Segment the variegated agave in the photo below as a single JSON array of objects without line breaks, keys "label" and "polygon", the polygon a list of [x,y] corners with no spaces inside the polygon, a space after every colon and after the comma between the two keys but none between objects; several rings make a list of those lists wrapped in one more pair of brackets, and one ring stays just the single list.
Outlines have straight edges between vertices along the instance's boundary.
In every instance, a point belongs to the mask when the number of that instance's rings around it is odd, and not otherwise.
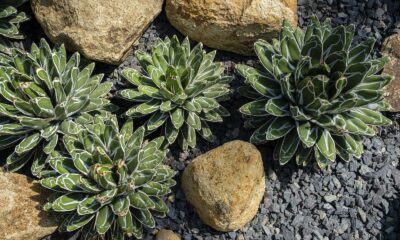
[{"label": "variegated agave", "polygon": [[24,38],[24,35],[20,33],[19,26],[20,28],[20,24],[28,20],[29,19],[24,12],[18,12],[17,8],[29,0],[2,0],[0,3],[0,35],[13,39],[20,39]]},{"label": "variegated agave", "polygon": [[278,140],[274,153],[274,158],[284,165],[294,157],[299,165],[306,165],[314,157],[321,168],[325,168],[330,161],[335,161],[337,156],[346,161],[356,158],[360,158],[363,151],[362,136],[371,136],[375,134],[374,126],[391,124],[391,121],[382,115],[378,110],[384,110],[388,107],[382,100],[382,87],[388,84],[393,77],[378,75],[388,59],[371,59],[370,54],[375,42],[373,38],[353,47],[351,45],[355,27],[353,26],[332,28],[329,19],[321,24],[318,19],[314,17],[310,26],[303,32],[300,28],[293,30],[289,23],[285,21],[279,41],[274,40],[272,45],[260,39],[255,45],[255,49],[263,68],[257,69],[243,65],[238,65],[237,70],[244,77],[249,85],[238,89],[241,94],[255,101],[246,104],[240,108],[240,112],[249,117],[245,126],[257,128],[251,138],[252,143],[261,144],[269,140]]},{"label": "variegated agave", "polygon": [[0,150],[15,147],[14,152],[7,158],[8,170],[16,171],[25,165],[29,160],[33,158],[32,173],[38,177],[46,165],[46,157],[55,147],[58,141],[58,133],[72,133],[77,132],[77,127],[73,120],[82,113],[98,112],[110,103],[105,97],[112,87],[112,83],[100,83],[103,77],[102,75],[91,76],[95,65],[91,64],[80,71],[80,55],[76,52],[68,61],[64,46],[53,50],[49,46],[43,39],[39,47],[34,43],[30,52],[24,52],[13,48],[10,54],[0,53]]},{"label": "variegated agave", "polygon": [[221,77],[224,67],[222,63],[214,63],[215,51],[208,53],[204,51],[201,42],[191,50],[189,41],[186,37],[182,45],[175,35],[172,39],[166,38],[164,41],[158,38],[149,55],[138,50],[135,54],[143,69],[142,73],[132,69],[125,69],[122,75],[137,88],[119,91],[117,95],[122,98],[136,103],[134,107],[128,110],[125,115],[129,117],[138,117],[149,116],[146,125],[146,132],[152,132],[163,126],[163,132],[169,144],[173,144],[177,139],[183,149],[196,146],[196,131],[207,141],[212,141],[214,137],[207,122],[222,122],[224,117],[230,114],[219,102],[227,99],[229,91],[228,84],[232,79],[231,77]]},{"label": "variegated agave", "polygon": [[168,150],[159,150],[164,138],[160,137],[150,142],[143,142],[145,130],[142,126],[135,131],[130,120],[119,130],[116,117],[105,118],[101,116],[96,116],[93,124],[86,125],[78,135],[65,135],[63,140],[66,152],[52,152],[49,162],[56,173],[53,177],[42,179],[41,183],[44,187],[54,190],[55,194],[45,206],[46,210],[52,210],[62,213],[65,219],[60,227],[60,231],[69,231],[82,230],[82,239],[119,239],[123,240],[125,236],[133,236],[137,238],[142,238],[142,227],[146,226],[151,228],[155,226],[154,214],[163,217],[168,212],[168,208],[163,198],[176,183],[173,179],[175,172],[161,163]]}]

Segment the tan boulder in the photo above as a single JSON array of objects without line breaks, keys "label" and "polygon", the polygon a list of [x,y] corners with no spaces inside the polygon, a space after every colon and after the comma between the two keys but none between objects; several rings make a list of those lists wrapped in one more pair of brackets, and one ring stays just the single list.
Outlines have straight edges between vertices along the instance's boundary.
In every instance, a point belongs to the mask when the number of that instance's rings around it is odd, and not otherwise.
[{"label": "tan boulder", "polygon": [[260,39],[270,40],[278,36],[284,19],[288,19],[295,27],[297,24],[297,0],[192,0],[166,0],[166,10],[167,16],[172,25],[184,34],[197,41],[201,42],[210,47],[245,55],[254,55],[253,46],[254,42]]},{"label": "tan boulder", "polygon": [[198,214],[204,223],[219,231],[234,231],[241,228],[255,216],[265,191],[265,178],[262,158],[260,153],[255,146],[249,143],[241,141],[232,141],[206,153],[196,158],[185,170],[182,177],[182,188],[189,203],[191,203]]},{"label": "tan boulder", "polygon": [[48,192],[40,186],[40,184],[23,175],[12,173],[4,173],[0,172],[0,227],[0,239],[5,240],[32,240],[41,239],[46,236],[52,234],[57,228],[57,223],[54,216],[42,210],[42,206],[46,203],[46,199],[48,196]]},{"label": "tan boulder", "polygon": [[170,230],[167,230],[163,229],[159,231],[156,236],[156,240],[179,240],[181,239],[177,234]]},{"label": "tan boulder", "polygon": [[391,36],[386,39],[383,45],[382,52],[383,55],[389,57],[390,61],[385,67],[383,73],[391,75],[395,77],[394,80],[385,87],[385,98],[389,103],[392,107],[391,111],[400,112],[400,34],[396,34]]},{"label": "tan boulder", "polygon": [[94,60],[111,64],[119,64],[125,59],[134,43],[142,34],[148,26],[161,11],[164,0],[87,0],[32,0],[31,3],[34,14],[47,35],[53,43],[65,43],[67,48],[72,51],[78,51],[88,58]]}]

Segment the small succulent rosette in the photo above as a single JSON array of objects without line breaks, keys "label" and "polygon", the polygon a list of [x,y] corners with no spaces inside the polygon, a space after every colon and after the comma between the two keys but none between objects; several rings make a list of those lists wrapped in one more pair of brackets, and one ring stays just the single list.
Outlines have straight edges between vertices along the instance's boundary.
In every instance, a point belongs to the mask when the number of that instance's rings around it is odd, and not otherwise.
[{"label": "small succulent rosette", "polygon": [[223,123],[223,118],[230,115],[227,109],[221,106],[220,102],[228,99],[229,89],[229,84],[232,78],[222,76],[224,69],[223,63],[214,63],[216,51],[206,53],[201,43],[191,49],[188,37],[181,44],[176,36],[171,39],[167,38],[164,40],[158,39],[149,54],[139,51],[135,52],[142,68],[141,72],[134,69],[125,69],[121,74],[135,87],[117,92],[117,96],[133,103],[133,107],[126,112],[124,116],[135,118],[148,117],[145,124],[146,132],[152,132],[160,129],[168,144],[173,144],[177,139],[181,147],[185,150],[196,146],[197,133],[206,140],[213,141],[214,136],[208,123]]},{"label": "small succulent rosette", "polygon": [[80,55],[76,52],[67,62],[67,56],[64,46],[52,50],[45,40],[41,40],[40,46],[33,44],[30,52],[26,52],[16,49],[12,49],[7,53],[0,53],[0,150],[9,149],[15,149],[7,158],[7,166],[10,171],[17,171],[29,162],[32,162],[32,173],[36,176],[40,176],[42,171],[46,168],[47,155],[53,151],[59,141],[59,134],[74,134],[78,133],[78,127],[74,120],[83,113],[97,113],[111,104],[107,97],[113,83],[100,83],[104,75],[92,75],[94,68],[94,63],[82,69],[80,65]]},{"label": "small succulent rosette", "polygon": [[253,100],[240,108],[240,112],[246,116],[246,127],[257,128],[251,137],[251,142],[261,144],[267,141],[278,140],[274,152],[274,158],[284,165],[294,158],[299,165],[305,165],[314,158],[320,167],[324,168],[331,162],[335,161],[337,156],[346,161],[356,158],[360,158],[363,152],[363,146],[362,141],[364,136],[372,136],[376,134],[375,126],[389,125],[392,122],[378,111],[386,110],[388,106],[383,100],[383,87],[391,81],[393,77],[379,74],[387,61],[386,58],[373,59],[370,54],[375,43],[375,39],[369,39],[357,45],[351,46],[355,28],[353,25],[332,27],[329,19],[322,23],[315,17],[305,31],[298,28],[294,30],[288,22],[284,23],[280,38],[275,40],[271,43],[261,40],[255,44],[255,50],[261,63],[260,69],[244,65],[237,65],[237,71],[245,78],[248,85],[240,88],[239,92],[244,96]]},{"label": "small succulent rosette", "polygon": [[159,149],[164,139],[160,137],[148,142],[144,140],[144,126],[134,130],[132,121],[128,121],[120,130],[115,116],[107,117],[96,115],[92,124],[80,125],[83,129],[76,135],[65,135],[63,139],[64,151],[54,151],[51,155],[49,162],[54,171],[53,176],[40,180],[43,186],[54,191],[49,201],[45,206],[45,210],[52,210],[60,213],[63,220],[59,230],[68,232],[80,230],[82,239],[119,239],[123,240],[125,236],[133,236],[137,238],[142,238],[143,225],[152,229],[155,225],[154,216],[164,217],[169,210],[163,198],[176,183],[173,179],[176,173],[162,162],[168,150]]}]

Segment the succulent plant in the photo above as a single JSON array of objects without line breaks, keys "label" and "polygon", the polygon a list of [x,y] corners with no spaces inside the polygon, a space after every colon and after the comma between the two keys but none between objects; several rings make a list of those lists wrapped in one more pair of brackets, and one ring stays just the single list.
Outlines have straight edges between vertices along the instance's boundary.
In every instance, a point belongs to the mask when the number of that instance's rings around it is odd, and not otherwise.
[{"label": "succulent plant", "polygon": [[161,163],[165,157],[168,150],[159,150],[164,138],[160,137],[148,142],[144,142],[144,136],[145,130],[143,126],[134,131],[132,120],[128,121],[120,131],[116,117],[106,117],[99,115],[94,118],[94,124],[86,124],[78,135],[64,135],[63,141],[65,149],[63,152],[54,151],[51,155],[49,162],[56,173],[52,176],[41,180],[41,184],[45,187],[54,190],[55,194],[45,206],[45,210],[52,210],[61,213],[64,218],[59,231],[69,231],[81,230],[83,239],[124,239],[124,236],[133,236],[137,238],[142,238],[142,226],[153,228],[155,224],[154,215],[163,217],[168,212],[168,208],[163,198],[176,183],[173,179],[176,172]]},{"label": "succulent plant", "polygon": [[20,24],[28,20],[29,19],[24,12],[18,12],[17,8],[29,0],[2,0],[0,3],[0,35],[13,39],[20,39],[24,38],[24,35],[20,33],[19,26],[20,28]]},{"label": "succulent plant", "polygon": [[374,59],[370,56],[375,42],[373,38],[352,47],[352,41],[355,29],[354,25],[332,28],[329,19],[322,23],[315,17],[305,31],[299,28],[295,30],[285,21],[279,40],[275,39],[271,44],[262,40],[258,41],[255,45],[255,50],[261,63],[262,67],[254,68],[244,65],[237,65],[237,71],[245,78],[248,85],[240,88],[238,92],[253,100],[240,108],[240,112],[248,117],[245,124],[248,127],[258,128],[251,137],[251,142],[258,144],[273,140],[278,140],[273,156],[283,165],[295,158],[298,165],[306,165],[310,160],[315,159],[320,168],[324,168],[331,162],[335,161],[337,156],[346,161],[356,158],[360,158],[363,151],[362,136],[372,136],[376,133],[374,126],[391,124],[390,120],[382,115],[379,111],[386,110],[388,106],[382,99],[382,88],[390,82],[392,77],[378,74],[388,60],[386,58]]},{"label": "succulent plant", "polygon": [[102,75],[93,75],[94,63],[80,70],[80,55],[76,52],[68,61],[64,46],[52,50],[45,40],[41,40],[39,48],[36,44],[32,45],[31,52],[24,52],[13,48],[9,54],[0,54],[0,150],[15,147],[14,152],[7,157],[8,170],[16,171],[25,165],[29,160],[33,158],[32,173],[37,176],[46,166],[46,156],[56,147],[58,140],[58,133],[66,133],[73,134],[78,129],[73,120],[82,113],[94,113],[108,106],[109,101],[106,97],[112,87],[112,83],[100,83],[103,77]]},{"label": "succulent plant", "polygon": [[147,54],[141,51],[135,53],[143,69],[142,73],[134,69],[126,69],[121,73],[136,88],[117,91],[118,96],[134,103],[134,106],[125,113],[126,116],[135,118],[147,116],[146,129],[147,134],[161,128],[168,144],[173,144],[177,139],[183,149],[196,146],[196,131],[207,141],[212,141],[214,137],[207,122],[223,122],[223,117],[229,116],[229,112],[218,102],[228,99],[230,77],[221,77],[224,67],[222,63],[214,63],[215,51],[208,53],[204,51],[201,43],[191,49],[188,37],[181,44],[176,36],[171,39],[167,38],[164,40],[158,39],[151,49],[151,53]]}]

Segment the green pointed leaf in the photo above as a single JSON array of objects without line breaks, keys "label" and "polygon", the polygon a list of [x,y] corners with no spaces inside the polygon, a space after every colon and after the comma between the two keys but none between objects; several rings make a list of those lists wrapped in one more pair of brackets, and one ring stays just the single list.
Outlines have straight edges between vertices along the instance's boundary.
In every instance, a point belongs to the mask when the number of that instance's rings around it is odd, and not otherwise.
[{"label": "green pointed leaf", "polygon": [[81,177],[79,174],[71,173],[67,173],[69,174],[63,174],[57,177],[57,185],[64,189],[68,191],[81,191],[80,185]]},{"label": "green pointed leaf", "polygon": [[139,191],[129,194],[130,203],[132,207],[139,209],[145,209],[154,208],[155,206],[153,202],[148,195],[143,192]]},{"label": "green pointed leaf", "polygon": [[117,216],[117,222],[119,226],[124,232],[130,234],[128,233],[133,233],[135,228],[134,223],[134,221],[132,215],[130,211],[128,211],[126,215],[121,216]]},{"label": "green pointed leaf", "polygon": [[387,118],[377,111],[372,110],[367,108],[356,108],[349,111],[349,115],[352,117],[357,118],[364,122],[365,124],[378,125],[388,125],[393,124],[391,120]]},{"label": "green pointed leaf", "polygon": [[314,148],[315,156],[315,158],[319,167],[322,169],[326,169],[327,165],[328,167],[328,162],[329,160],[325,158],[325,156],[320,152],[318,148]]},{"label": "green pointed leaf", "polygon": [[14,152],[8,156],[6,161],[7,163],[7,167],[10,172],[15,172],[22,168],[29,160],[31,160],[33,153],[33,151],[29,151],[20,155],[15,152]]},{"label": "green pointed leaf", "polygon": [[187,124],[193,128],[197,130],[200,130],[201,128],[201,120],[199,116],[195,113],[193,112],[189,112],[186,120]]},{"label": "green pointed leaf", "polygon": [[311,146],[315,145],[318,135],[318,128],[314,127],[309,123],[311,122],[299,122],[297,125],[297,129],[298,135],[303,144],[308,148],[313,147]]},{"label": "green pointed leaf", "polygon": [[292,159],[296,152],[298,148],[300,141],[296,130],[292,130],[291,132],[284,137],[282,143],[279,147],[279,162],[281,165],[285,165],[287,163]]},{"label": "green pointed leaf", "polygon": [[97,212],[101,207],[101,204],[97,201],[95,196],[93,196],[88,198],[87,198],[79,203],[77,207],[77,213],[80,215],[84,215],[93,214]]},{"label": "green pointed leaf", "polygon": [[297,151],[296,158],[296,163],[301,166],[306,166],[310,161],[312,157],[311,156],[311,155],[313,148],[305,148],[300,144]]},{"label": "green pointed leaf", "polygon": [[163,213],[167,213],[168,211],[169,210],[167,205],[161,198],[153,197],[152,200],[154,204],[155,207],[154,208],[155,211]]},{"label": "green pointed leaf", "polygon": [[266,106],[268,102],[268,100],[264,100],[257,100],[246,104],[242,106],[239,110],[242,114],[253,116],[265,116],[270,114],[267,112],[266,111]]},{"label": "green pointed leaf", "polygon": [[281,98],[269,99],[265,106],[265,110],[268,114],[279,117],[286,116],[288,116],[289,105],[287,99],[283,98],[285,97],[279,97]]},{"label": "green pointed leaf", "polygon": [[169,115],[161,112],[157,112],[151,116],[146,125],[148,131],[152,131],[160,127],[164,124],[167,119]]},{"label": "green pointed leaf", "polygon": [[79,204],[87,197],[83,194],[75,193],[69,193],[67,194],[62,196],[58,198],[54,201],[52,205],[52,209],[57,212],[67,212],[72,211],[77,209]]},{"label": "green pointed leaf", "polygon": [[273,118],[266,120],[266,122],[264,124],[257,128],[257,129],[252,135],[250,139],[250,142],[257,145],[266,143],[267,141],[267,132],[273,119]]},{"label": "green pointed leaf", "polygon": [[16,153],[20,155],[29,151],[36,147],[40,142],[40,135],[39,133],[35,133],[35,134],[30,135],[27,137],[16,146],[15,151]]},{"label": "green pointed leaf", "polygon": [[179,130],[175,129],[174,125],[172,124],[171,120],[168,120],[165,125],[164,128],[164,133],[167,140],[169,144],[173,144],[176,140],[178,136],[179,132]]},{"label": "green pointed leaf", "polygon": [[320,136],[317,143],[317,147],[319,151],[327,160],[334,161],[336,160],[336,150],[335,143],[329,131],[327,130],[325,130]]},{"label": "green pointed leaf", "polygon": [[95,226],[97,233],[101,234],[105,234],[110,228],[115,218],[114,215],[108,206],[105,206],[99,210],[96,215],[96,219]]},{"label": "green pointed leaf", "polygon": [[281,118],[277,117],[272,120],[272,121],[268,128],[268,129],[266,133],[266,139],[269,140],[275,140],[285,136],[295,127],[295,124],[292,119],[288,117],[285,117]]},{"label": "green pointed leaf", "polygon": [[[81,228],[87,224],[93,219],[95,215],[85,215],[81,216],[77,214],[74,214],[69,220],[67,217],[66,221],[68,222],[61,224],[65,226],[66,230],[66,231],[71,232]],[[62,227],[63,226],[59,227],[62,228]]]},{"label": "green pointed leaf", "polygon": [[162,185],[162,184],[154,182],[150,182],[148,183],[142,187],[142,191],[145,193],[149,196],[163,196],[167,194],[170,190]]},{"label": "green pointed leaf", "polygon": [[156,100],[151,100],[151,101],[143,103],[128,110],[126,113],[127,116],[135,116],[139,114],[140,115],[145,115],[150,114],[158,110],[159,110],[160,104],[160,102]]},{"label": "green pointed leaf", "polygon": [[119,97],[129,101],[140,102],[147,102],[151,100],[151,98],[146,95],[145,94],[135,90],[129,89],[125,89],[120,91],[119,91],[115,94]]},{"label": "green pointed leaf", "polygon": [[180,129],[184,122],[184,113],[182,109],[181,108],[177,108],[171,115],[171,121],[175,129]]},{"label": "green pointed leaf", "polygon": [[65,158],[60,155],[58,156],[54,156],[50,157],[49,161],[48,161],[51,167],[60,174],[77,173],[72,162],[71,163],[71,159]]},{"label": "green pointed leaf", "polygon": [[89,153],[85,151],[75,151],[73,155],[73,163],[76,169],[83,174],[87,176],[90,172],[90,166],[93,164],[92,159],[92,154]]},{"label": "green pointed leaf", "polygon": [[118,198],[114,199],[112,204],[111,207],[115,215],[120,216],[126,215],[129,211],[130,201],[128,197],[126,196],[122,196],[120,197],[116,197]]},{"label": "green pointed leaf", "polygon": [[150,228],[154,228],[155,224],[155,221],[151,214],[149,210],[145,209],[141,209],[134,213],[137,213],[133,215],[135,216],[135,217],[138,221],[147,226]]}]

